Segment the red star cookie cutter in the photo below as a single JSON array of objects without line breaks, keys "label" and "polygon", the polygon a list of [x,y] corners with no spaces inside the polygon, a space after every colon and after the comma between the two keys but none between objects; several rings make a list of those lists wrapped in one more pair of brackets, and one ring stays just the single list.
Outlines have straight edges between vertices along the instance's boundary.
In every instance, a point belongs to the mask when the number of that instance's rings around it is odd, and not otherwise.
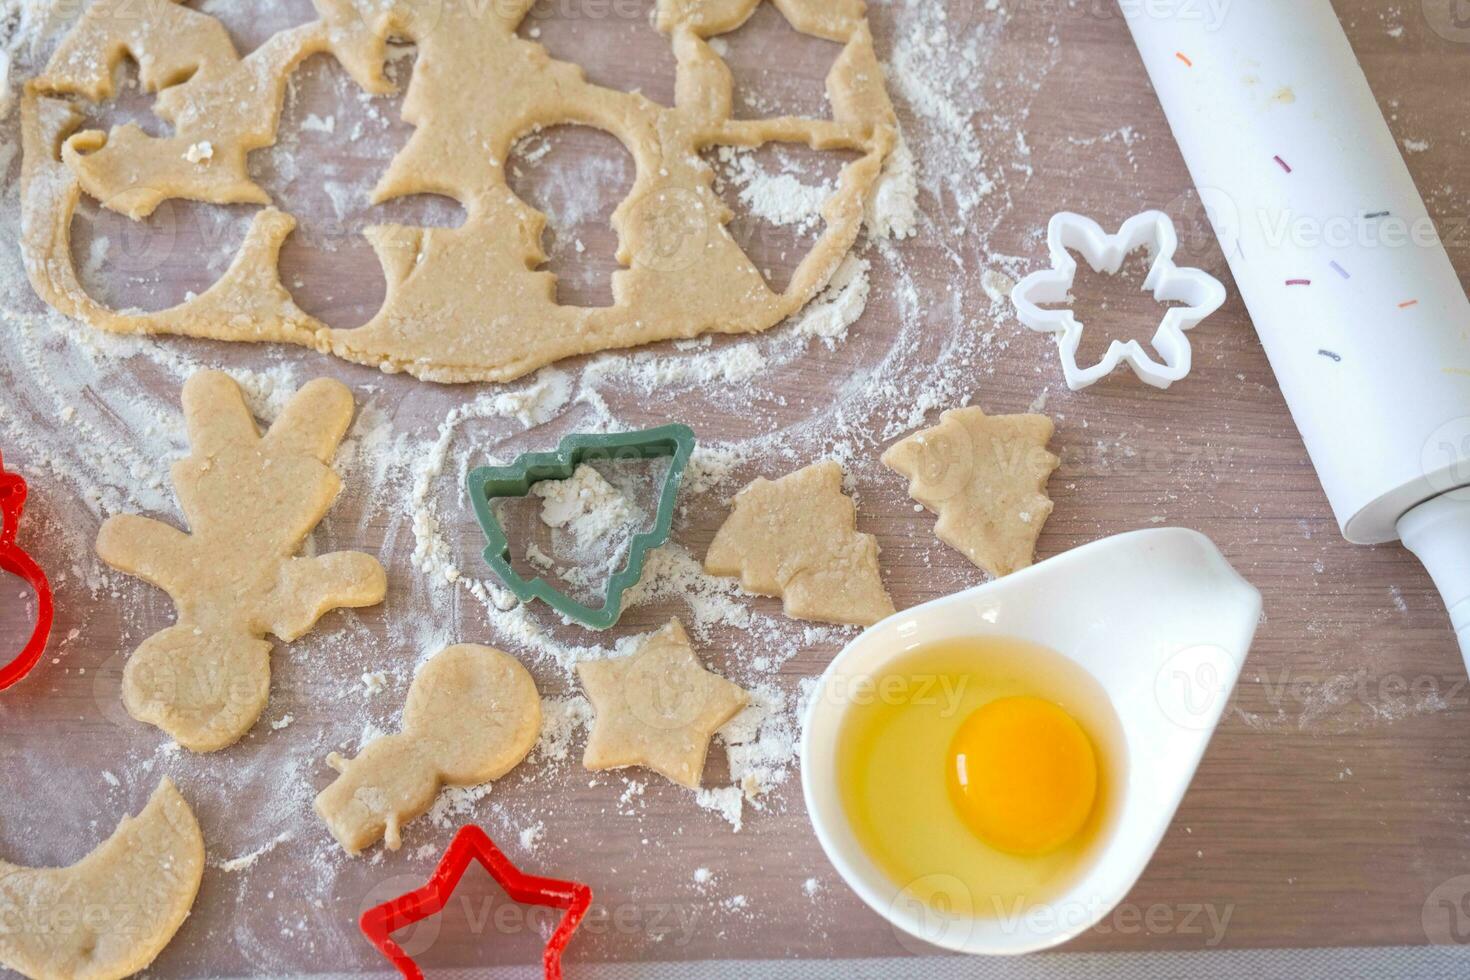
[{"label": "red star cookie cutter", "polygon": [[367,910],[360,919],[360,928],[370,941],[410,980],[424,980],[422,969],[391,939],[391,934],[443,910],[472,859],[480,863],[514,902],[563,909],[567,912],[546,944],[543,959],[546,980],[562,980],[561,956],[570,938],[591,905],[592,889],[586,884],[531,875],[518,869],[479,826],[467,825],[458,832],[433,875],[424,887]]},{"label": "red star cookie cutter", "polygon": [[26,481],[17,474],[6,472],[0,455],[0,569],[19,577],[34,590],[38,602],[35,626],[29,639],[16,657],[0,669],[0,691],[8,688],[23,679],[37,664],[47,644],[54,618],[54,597],[49,581],[41,568],[16,542],[19,527],[28,491]]}]

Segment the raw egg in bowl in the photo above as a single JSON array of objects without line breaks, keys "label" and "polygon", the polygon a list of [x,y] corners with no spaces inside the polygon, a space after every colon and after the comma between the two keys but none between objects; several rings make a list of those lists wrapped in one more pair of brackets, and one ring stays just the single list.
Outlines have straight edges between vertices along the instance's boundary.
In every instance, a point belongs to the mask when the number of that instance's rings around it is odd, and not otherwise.
[{"label": "raw egg in bowl", "polygon": [[949,949],[977,953],[1023,953],[1056,945],[1090,928],[1120,902],[1142,872],[1173,817],[1228,699],[1260,618],[1260,594],[1237,575],[1207,538],[1187,530],[1159,529],[1124,535],[1085,546],[1004,579],[897,614],[855,639],[827,668],[810,701],[802,734],[803,786],[813,827],[835,868],[865,901],[904,933]]}]

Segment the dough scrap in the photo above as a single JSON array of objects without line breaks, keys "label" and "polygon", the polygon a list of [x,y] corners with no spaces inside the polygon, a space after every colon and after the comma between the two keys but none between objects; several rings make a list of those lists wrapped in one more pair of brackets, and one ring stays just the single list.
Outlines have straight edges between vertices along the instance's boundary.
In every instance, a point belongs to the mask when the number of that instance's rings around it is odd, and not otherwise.
[{"label": "dough scrap", "polygon": [[532,677],[514,657],[495,649],[471,644],[447,647],[423,665],[409,689],[401,733],[370,741],[356,758],[348,760],[333,752],[325,761],[341,774],[314,800],[314,808],[345,851],[355,855],[382,837],[390,851],[401,848],[401,826],[428,810],[442,785],[470,786],[501,778],[524,759],[539,738],[542,718],[540,700]]},{"label": "dough scrap", "polygon": [[1036,542],[1054,505],[1046,494],[1046,484],[1061,460],[1045,448],[1054,434],[1054,423],[1042,414],[987,416],[981,408],[972,406],[945,412],[937,426],[913,434],[889,448],[881,458],[887,467],[909,478],[909,496],[937,515],[936,534],[941,541],[961,552],[974,564],[998,578],[1032,564]]},{"label": "dough scrap", "polygon": [[739,576],[745,591],[782,598],[785,614],[793,618],[849,625],[871,625],[894,613],[893,604],[883,585],[879,570],[877,541],[872,535],[856,532],[856,507],[843,490],[843,469],[831,460],[815,464],[775,481],[758,478],[737,495],[731,515],[718,532],[705,559],[705,570],[716,576]]},{"label": "dough scrap", "polygon": [[[826,81],[832,118],[734,119],[732,74],[706,39],[741,26],[761,0],[658,0],[656,24],[670,39],[678,66],[674,107],[588,82],[579,66],[551,58],[543,46],[516,34],[534,0],[455,4],[416,0],[315,0],[320,19],[277,34],[241,58],[217,19],[171,0],[96,0],[61,44],[42,75],[27,84],[22,101],[22,248],[33,287],[54,308],[106,331],[299,344],[357,362],[442,382],[509,381],[565,357],[711,333],[751,333],[766,330],[802,308],[823,289],[859,235],[866,201],[897,141],[896,122],[860,0],[774,0],[795,29],[845,44]],[[257,212],[235,261],[210,289],[180,305],[154,314],[113,310],[91,299],[77,278],[70,242],[73,215],[83,191],[111,210],[139,219],[168,199],[269,205],[271,199],[248,175],[247,153],[275,142],[287,77],[307,56],[329,52],[370,93],[393,91],[383,72],[389,36],[414,40],[420,52],[402,111],[415,132],[374,189],[372,203],[423,193],[452,196],[467,210],[464,225],[454,229],[380,225],[365,230],[388,279],[384,306],[362,327],[337,330],[301,311],[279,279],[277,254],[296,221],[272,206]],[[540,128],[559,124],[589,125],[616,135],[636,161],[635,186],[611,217],[620,241],[611,307],[558,306],[541,241],[547,218],[511,192],[504,169],[518,139]],[[775,293],[725,228],[733,216],[713,189],[713,174],[700,152],[723,145],[754,147],[770,142],[804,143],[814,149],[856,151],[823,209],[826,228],[783,292]],[[130,54],[171,135],[153,138],[135,125],[83,131],[79,99],[97,103],[113,95],[113,70]]]},{"label": "dough scrap", "polygon": [[172,939],[185,920],[195,900],[204,871],[205,855],[202,833],[192,810],[166,776],[137,817],[124,818],[110,837],[79,862],[67,868],[30,869],[0,861],[0,965],[37,980],[108,980],[129,976],[146,968]]},{"label": "dough scrap", "polygon": [[737,685],[703,668],[681,623],[676,619],[644,641],[633,655],[617,659],[579,662],[577,675],[596,714],[583,758],[584,767],[593,771],[639,766],[651,768],[674,782],[698,790],[711,737],[749,702],[748,694]]},{"label": "dough scrap", "polygon": [[207,753],[231,745],[250,729],[268,702],[270,683],[270,633],[289,643],[303,635],[333,608],[377,605],[386,595],[386,574],[375,557],[352,552],[297,558],[306,538],[331,508],[343,485],[329,464],[353,417],[353,398],[346,386],[327,378],[312,381],[296,393],[267,434],[261,436],[236,383],[221,371],[201,371],[188,379],[182,394],[192,453],[174,465],[170,474],[190,532],[134,514],[111,517],[100,530],[95,548],[104,563],[141,578],[171,594],[178,612],[177,624],[148,638],[128,659],[121,688],[125,705],[134,718],[161,728],[186,749]]}]

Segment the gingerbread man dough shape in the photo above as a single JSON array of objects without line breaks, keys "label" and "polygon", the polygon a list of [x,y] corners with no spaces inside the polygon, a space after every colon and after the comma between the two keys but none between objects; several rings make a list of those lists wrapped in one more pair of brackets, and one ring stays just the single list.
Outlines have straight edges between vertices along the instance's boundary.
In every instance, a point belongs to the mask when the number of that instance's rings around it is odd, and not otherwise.
[{"label": "gingerbread man dough shape", "polygon": [[172,479],[190,531],[131,514],[110,518],[99,531],[97,553],[111,567],[144,579],[170,593],[178,612],[177,624],[148,638],[129,659],[123,676],[123,701],[133,717],[161,728],[188,750],[209,753],[235,743],[253,725],[269,699],[271,633],[288,642],[302,636],[330,609],[376,605],[386,594],[386,574],[376,558],[347,551],[318,557],[296,557],[310,531],[323,519],[343,484],[329,464],[353,417],[353,399],[345,385],[323,378],[301,388],[266,435],[261,436],[235,382],[222,372],[204,371],[188,379],[182,398],[193,452],[172,468]]},{"label": "gingerbread man dough shape", "polygon": [[391,851],[401,847],[401,826],[429,809],[441,785],[470,786],[500,778],[521,762],[536,743],[541,727],[540,700],[532,677],[515,658],[496,649],[473,645],[457,645],[440,652],[422,667],[409,689],[401,733],[373,740],[351,761],[334,752],[326,761],[341,775],[317,796],[313,807],[345,850],[355,855],[382,837]]}]

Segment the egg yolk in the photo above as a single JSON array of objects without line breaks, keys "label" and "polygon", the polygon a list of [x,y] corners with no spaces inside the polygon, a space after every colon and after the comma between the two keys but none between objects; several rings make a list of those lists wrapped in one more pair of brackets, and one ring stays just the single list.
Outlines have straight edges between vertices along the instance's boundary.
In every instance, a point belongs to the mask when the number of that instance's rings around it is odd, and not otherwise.
[{"label": "egg yolk", "polygon": [[1062,847],[1082,830],[1093,808],[1097,792],[1097,762],[1093,745],[1079,724],[1063,709],[1039,697],[1020,696],[997,699],[975,711],[961,725],[951,743],[948,762],[948,783],[953,803],[970,829],[995,849],[1022,856],[1041,856]]}]

